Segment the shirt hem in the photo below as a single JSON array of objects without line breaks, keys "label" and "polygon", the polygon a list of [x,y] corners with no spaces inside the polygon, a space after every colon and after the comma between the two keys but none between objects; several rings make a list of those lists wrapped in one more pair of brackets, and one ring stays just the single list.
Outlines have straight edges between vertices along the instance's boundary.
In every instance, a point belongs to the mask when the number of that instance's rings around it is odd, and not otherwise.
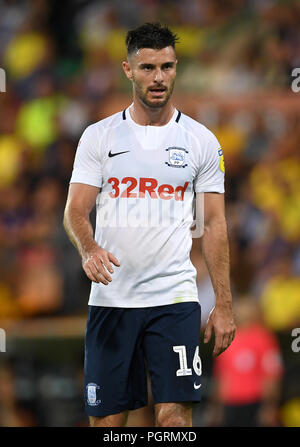
[{"label": "shirt hem", "polygon": [[99,179],[95,179],[90,175],[83,175],[77,174],[72,176],[69,183],[80,183],[85,184],[96,187],[101,188],[102,184],[100,180],[99,182]]},{"label": "shirt hem", "polygon": [[186,302],[198,302],[200,306],[198,297],[183,297],[179,300],[175,298],[171,300],[167,300],[163,302],[157,303],[147,303],[138,303],[134,302],[131,304],[126,303],[126,305],[122,303],[121,303],[117,305],[107,300],[100,300],[90,299],[88,303],[89,306],[109,307],[114,308],[137,308],[156,307],[173,304],[176,304]]}]

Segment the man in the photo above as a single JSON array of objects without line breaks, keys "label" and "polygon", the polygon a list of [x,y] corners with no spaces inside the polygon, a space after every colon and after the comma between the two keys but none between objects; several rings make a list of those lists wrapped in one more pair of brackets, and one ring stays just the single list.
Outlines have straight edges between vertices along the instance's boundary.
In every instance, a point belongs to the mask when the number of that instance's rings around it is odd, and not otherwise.
[{"label": "man", "polygon": [[[191,233],[194,193],[205,193],[203,252],[209,269],[217,299],[206,328],[205,341],[209,340],[214,329],[215,335],[214,355],[218,355],[228,347],[234,338],[235,329],[232,312],[232,300],[229,282],[229,261],[226,223],[224,215],[224,171],[222,167],[220,145],[212,133],[203,126],[175,109],[171,101],[176,73],[175,35],[167,27],[148,23],[128,32],[126,40],[128,61],[123,62],[123,70],[133,86],[133,103],[126,109],[88,127],[83,134],[76,154],[65,212],[64,225],[69,236],[81,255],[83,268],[92,282],[86,337],[85,364],[85,400],[91,426],[125,426],[128,411],[147,405],[147,381],[145,362],[149,371],[155,407],[155,425],[160,426],[192,426],[192,403],[201,400],[201,360],[199,355],[200,313],[195,277],[196,271],[189,258],[192,242]],[[97,201],[97,216],[95,238],[88,215]]]}]

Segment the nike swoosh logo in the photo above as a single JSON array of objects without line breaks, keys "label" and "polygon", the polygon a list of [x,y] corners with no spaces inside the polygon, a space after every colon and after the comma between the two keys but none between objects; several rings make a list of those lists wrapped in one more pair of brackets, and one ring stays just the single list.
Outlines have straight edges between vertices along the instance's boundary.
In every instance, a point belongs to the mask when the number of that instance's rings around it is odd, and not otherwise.
[{"label": "nike swoosh logo", "polygon": [[110,150],[108,155],[109,157],[113,157],[124,153],[131,152],[129,151],[124,151],[116,153],[111,153],[111,150]]},{"label": "nike swoosh logo", "polygon": [[196,385],[195,381],[194,384],[194,389],[199,389],[200,388],[202,384]]}]

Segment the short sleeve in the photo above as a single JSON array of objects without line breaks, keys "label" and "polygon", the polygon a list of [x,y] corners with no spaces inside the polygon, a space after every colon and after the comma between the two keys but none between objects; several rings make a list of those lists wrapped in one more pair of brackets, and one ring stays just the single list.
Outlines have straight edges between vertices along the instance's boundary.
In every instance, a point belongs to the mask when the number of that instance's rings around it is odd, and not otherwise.
[{"label": "short sleeve", "polygon": [[198,172],[194,181],[194,189],[196,193],[205,192],[211,192],[224,193],[224,185],[225,169],[223,153],[219,142],[212,132],[207,129],[200,141],[200,152]]},{"label": "short sleeve", "polygon": [[97,187],[101,187],[102,183],[102,170],[100,156],[100,148],[97,129],[94,125],[90,125],[84,131],[79,141],[75,157],[70,183],[82,183]]}]

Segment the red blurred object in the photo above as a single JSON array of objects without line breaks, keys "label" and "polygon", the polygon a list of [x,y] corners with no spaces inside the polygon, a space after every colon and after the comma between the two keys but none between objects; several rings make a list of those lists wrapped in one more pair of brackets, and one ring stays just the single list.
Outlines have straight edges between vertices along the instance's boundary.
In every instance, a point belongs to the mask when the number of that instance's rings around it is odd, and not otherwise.
[{"label": "red blurred object", "polygon": [[233,343],[225,352],[216,359],[214,373],[219,382],[219,397],[222,402],[226,404],[248,404],[263,399],[264,393],[264,388],[266,381],[278,379],[282,376],[283,370],[279,348],[277,341],[274,335],[261,325],[257,324],[255,325],[238,329]]}]

